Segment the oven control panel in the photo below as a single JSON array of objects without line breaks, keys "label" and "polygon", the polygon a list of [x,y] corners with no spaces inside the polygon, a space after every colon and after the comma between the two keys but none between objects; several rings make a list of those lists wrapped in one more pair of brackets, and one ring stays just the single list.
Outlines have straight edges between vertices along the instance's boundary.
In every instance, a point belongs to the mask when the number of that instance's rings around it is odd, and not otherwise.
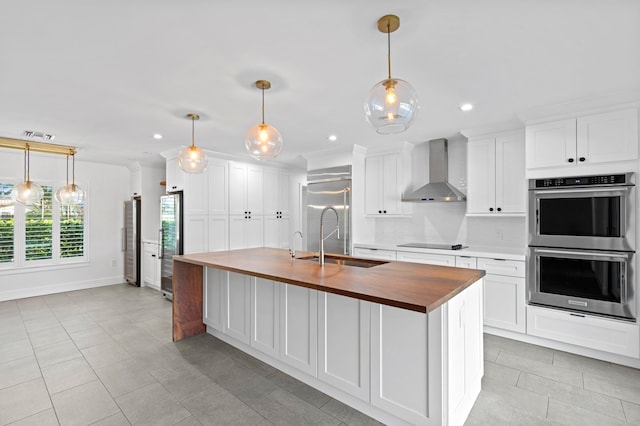
[{"label": "oven control panel", "polygon": [[530,189],[547,188],[556,188],[580,186],[587,186],[624,185],[633,185],[630,179],[631,173],[627,173],[625,174],[589,176],[538,179],[530,180]]}]

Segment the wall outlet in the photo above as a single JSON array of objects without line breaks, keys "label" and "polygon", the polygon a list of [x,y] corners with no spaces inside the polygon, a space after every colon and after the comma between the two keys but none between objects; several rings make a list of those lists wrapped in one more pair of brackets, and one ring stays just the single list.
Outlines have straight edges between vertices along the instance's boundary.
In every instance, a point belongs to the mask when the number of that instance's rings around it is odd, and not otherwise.
[{"label": "wall outlet", "polygon": [[117,267],[117,260],[112,260],[111,262],[111,266],[113,267]]}]

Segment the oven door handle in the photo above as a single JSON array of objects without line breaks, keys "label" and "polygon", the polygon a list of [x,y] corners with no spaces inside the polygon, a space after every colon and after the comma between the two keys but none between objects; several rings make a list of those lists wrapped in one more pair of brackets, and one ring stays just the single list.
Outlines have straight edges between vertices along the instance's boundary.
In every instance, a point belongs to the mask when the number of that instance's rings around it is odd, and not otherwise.
[{"label": "oven door handle", "polygon": [[589,188],[560,189],[548,190],[538,190],[534,192],[539,195],[548,194],[563,194],[584,193],[621,192],[627,192],[633,187],[629,186],[622,187],[611,187]]},{"label": "oven door handle", "polygon": [[545,254],[568,255],[574,255],[584,257],[592,257],[615,258],[627,260],[629,259],[629,254],[621,254],[609,252],[605,252],[587,251],[589,252],[581,251],[559,250],[535,249],[536,254]]}]

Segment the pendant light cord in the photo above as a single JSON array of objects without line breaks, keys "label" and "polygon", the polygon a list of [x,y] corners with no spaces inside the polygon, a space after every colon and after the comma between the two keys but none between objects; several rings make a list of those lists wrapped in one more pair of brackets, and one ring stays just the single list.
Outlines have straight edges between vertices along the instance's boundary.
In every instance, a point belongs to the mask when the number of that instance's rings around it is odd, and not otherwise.
[{"label": "pendant light cord", "polygon": [[388,45],[388,79],[391,79],[391,63],[390,44],[390,34],[391,32],[390,27],[390,23],[391,22],[387,21],[387,25]]},{"label": "pendant light cord", "polygon": [[72,187],[75,192],[75,154],[73,154],[72,157]]},{"label": "pendant light cord", "polygon": [[265,88],[263,86],[262,88],[262,122],[263,126],[265,124],[264,115],[264,92]]},{"label": "pendant light cord", "polygon": [[68,188],[69,166],[69,161],[68,163],[69,158],[69,154],[67,154],[66,157],[66,185]]},{"label": "pendant light cord", "polygon": [[26,182],[29,182],[30,180],[30,150],[28,145],[27,144],[26,155],[25,153],[26,167],[25,166],[26,173]]},{"label": "pendant light cord", "polygon": [[195,141],[194,135],[195,121],[195,117],[191,117],[192,119],[192,148],[194,148],[195,144],[194,139]]}]

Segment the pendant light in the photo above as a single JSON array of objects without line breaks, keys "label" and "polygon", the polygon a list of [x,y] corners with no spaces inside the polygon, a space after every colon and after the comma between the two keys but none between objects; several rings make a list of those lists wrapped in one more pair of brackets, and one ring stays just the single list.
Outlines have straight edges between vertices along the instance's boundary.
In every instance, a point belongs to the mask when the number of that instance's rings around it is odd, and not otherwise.
[{"label": "pendant light", "polygon": [[199,120],[200,116],[194,113],[190,113],[185,116],[192,120],[192,141],[191,146],[183,148],[178,155],[178,163],[180,168],[185,172],[194,174],[201,173],[207,168],[208,160],[206,153],[201,149],[195,145],[194,138],[194,126],[195,120]]},{"label": "pendant light", "polygon": [[246,135],[245,142],[245,147],[249,155],[254,158],[260,160],[268,160],[276,158],[282,149],[283,143],[282,138],[278,130],[274,127],[264,122],[264,91],[271,88],[271,82],[264,80],[258,80],[255,84],[257,88],[262,90],[262,122],[250,128]]},{"label": "pendant light", "polygon": [[42,188],[39,184],[30,181],[30,173],[29,166],[30,154],[29,146],[27,145],[24,152],[24,181],[15,185],[11,193],[12,200],[27,206],[31,206],[40,202],[44,193]]},{"label": "pendant light", "polygon": [[86,196],[85,191],[77,185],[75,183],[75,154],[71,152],[72,160],[72,184],[69,186],[68,175],[68,166],[69,154],[66,155],[67,164],[66,185],[58,189],[55,194],[55,199],[63,205],[79,205],[83,203]]},{"label": "pendant light", "polygon": [[368,98],[364,106],[366,119],[376,130],[380,134],[391,134],[400,133],[409,128],[415,119],[419,108],[419,103],[415,89],[406,81],[391,76],[390,34],[398,29],[400,25],[399,17],[392,15],[386,15],[378,20],[378,27],[379,31],[387,34],[388,44],[388,78],[379,82],[370,90]]}]

